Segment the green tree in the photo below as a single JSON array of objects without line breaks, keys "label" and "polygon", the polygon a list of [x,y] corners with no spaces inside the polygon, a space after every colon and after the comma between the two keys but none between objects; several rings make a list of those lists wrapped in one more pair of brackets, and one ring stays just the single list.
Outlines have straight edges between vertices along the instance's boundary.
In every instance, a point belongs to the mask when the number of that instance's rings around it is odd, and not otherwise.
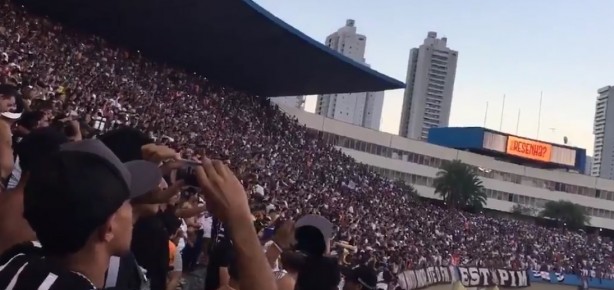
[{"label": "green tree", "polygon": [[561,200],[557,201],[550,201],[546,202],[543,210],[539,213],[539,217],[548,218],[558,221],[558,223],[568,227],[578,229],[588,225],[590,225],[590,216],[587,215],[585,209],[581,206],[570,201]]},{"label": "green tree", "polygon": [[523,206],[519,204],[515,204],[511,209],[510,212],[517,215],[522,215],[524,210]]},{"label": "green tree", "polygon": [[474,169],[459,160],[454,160],[442,165],[434,181],[435,193],[441,196],[445,203],[451,207],[455,208],[464,207],[470,207],[476,211],[481,209],[487,204],[487,197],[482,182],[476,174]]},{"label": "green tree", "polygon": [[517,215],[536,216],[537,212],[536,208],[521,205],[521,204],[516,203],[518,204],[513,205],[510,211],[513,214]]},{"label": "green tree", "polygon": [[419,200],[420,196],[415,188],[408,182],[398,179],[393,179],[392,181],[396,189],[403,193],[409,198],[415,200]]}]

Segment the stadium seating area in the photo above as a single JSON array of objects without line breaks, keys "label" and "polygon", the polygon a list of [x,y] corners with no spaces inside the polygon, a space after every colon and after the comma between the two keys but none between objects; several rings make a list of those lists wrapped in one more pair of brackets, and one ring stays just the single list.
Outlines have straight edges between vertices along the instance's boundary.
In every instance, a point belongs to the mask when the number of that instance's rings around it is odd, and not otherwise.
[{"label": "stadium seating area", "polygon": [[337,226],[337,240],[347,241],[359,249],[350,256],[356,260],[375,259],[378,264],[394,272],[426,265],[449,264],[452,257],[460,257],[460,265],[478,265],[489,267],[548,269],[569,273],[586,269],[601,277],[612,277],[613,242],[607,238],[559,229],[544,228],[526,222],[457,212],[411,198],[410,188],[379,176],[334,148],[325,144],[291,117],[285,115],[265,98],[216,84],[203,77],[147,60],[138,53],[114,47],[98,37],[82,35],[41,17],[31,15],[21,8],[2,0],[0,10],[0,83],[14,83],[20,85],[26,102],[33,108],[52,109],[55,115],[64,114],[80,118],[83,132],[90,135],[119,126],[135,126],[179,151],[187,158],[200,154],[229,160],[247,188],[262,187],[263,201],[294,218],[307,213],[318,213],[329,217]]}]

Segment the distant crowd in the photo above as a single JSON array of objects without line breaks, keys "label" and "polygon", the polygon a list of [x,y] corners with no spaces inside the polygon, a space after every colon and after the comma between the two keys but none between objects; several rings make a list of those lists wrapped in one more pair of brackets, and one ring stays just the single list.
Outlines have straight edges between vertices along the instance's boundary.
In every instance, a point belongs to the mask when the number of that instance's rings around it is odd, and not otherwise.
[{"label": "distant crowd", "polygon": [[[250,202],[264,228],[278,218],[296,219],[307,214],[323,215],[334,224],[334,244],[330,253],[340,256],[340,263],[347,265],[366,265],[390,278],[404,270],[436,265],[467,265],[493,268],[547,270],[565,273],[578,273],[587,269],[594,277],[612,278],[614,273],[613,241],[608,238],[562,229],[540,227],[528,222],[455,211],[412,198],[410,186],[380,176],[323,141],[263,97],[231,89],[195,74],[150,61],[139,53],[112,46],[99,37],[81,34],[45,18],[33,15],[4,0],[0,8],[0,84],[9,84],[20,88],[22,99],[0,99],[0,112],[29,111],[29,127],[59,126],[70,136],[81,135],[84,140],[118,128],[129,127],[138,129],[158,144],[167,146],[180,154],[181,159],[190,160],[204,156],[225,161],[235,173],[250,196]],[[216,234],[215,223],[204,208],[194,218],[194,227],[210,238]],[[19,162],[2,163],[1,173],[7,187]],[[9,138],[20,136],[14,127]],[[196,198],[192,205],[199,206]]]}]

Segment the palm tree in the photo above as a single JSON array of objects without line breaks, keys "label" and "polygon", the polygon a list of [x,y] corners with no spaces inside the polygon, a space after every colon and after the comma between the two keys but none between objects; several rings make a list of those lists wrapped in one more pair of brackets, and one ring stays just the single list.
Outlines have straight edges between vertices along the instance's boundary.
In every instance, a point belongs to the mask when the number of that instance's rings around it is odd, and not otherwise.
[{"label": "palm tree", "polygon": [[553,219],[559,222],[558,223],[571,228],[578,229],[590,224],[590,216],[587,215],[583,207],[570,201],[560,200],[558,201],[550,201],[546,202],[543,210],[539,214],[540,217]]},{"label": "palm tree", "polygon": [[442,165],[434,181],[435,193],[441,196],[445,203],[454,208],[470,206],[473,210],[480,210],[487,204],[487,197],[481,181],[473,169],[459,160],[454,160]]}]

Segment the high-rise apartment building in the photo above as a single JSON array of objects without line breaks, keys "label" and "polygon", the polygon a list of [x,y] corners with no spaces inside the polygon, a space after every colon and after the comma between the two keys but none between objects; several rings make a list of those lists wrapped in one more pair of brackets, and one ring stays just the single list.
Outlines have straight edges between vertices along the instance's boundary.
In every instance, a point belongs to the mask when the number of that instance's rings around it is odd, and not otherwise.
[{"label": "high-rise apartment building", "polygon": [[444,127],[448,126],[450,114],[455,77],[457,62],[458,52],[447,47],[447,38],[437,38],[437,32],[429,32],[424,42],[420,47],[411,49],[410,53],[406,83],[407,87],[405,91],[399,130],[399,135],[408,138],[426,140],[428,136],[428,129],[435,127]]},{"label": "high-rise apartment building", "polygon": [[614,179],[614,86],[607,86],[599,89],[597,97],[593,131],[594,137],[594,150],[591,171],[591,175],[609,179]]},{"label": "high-rise apartment building", "polygon": [[[316,104],[316,114],[361,126],[373,129],[379,130],[384,96],[384,92],[363,92],[359,93],[350,93],[319,95]],[[364,56],[366,45],[366,35],[357,34],[354,20],[350,19],[346,21],[346,25],[326,38],[325,45],[333,49],[359,63],[368,66],[365,61]]]}]

